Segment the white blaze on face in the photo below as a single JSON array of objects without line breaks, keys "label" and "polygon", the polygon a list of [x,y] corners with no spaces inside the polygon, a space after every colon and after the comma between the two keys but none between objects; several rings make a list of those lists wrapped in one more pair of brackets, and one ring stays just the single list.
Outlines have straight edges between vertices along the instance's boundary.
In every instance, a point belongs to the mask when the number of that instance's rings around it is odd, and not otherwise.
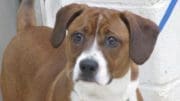
[{"label": "white blaze on face", "polygon": [[[97,83],[104,85],[108,83],[110,79],[110,76],[108,71],[107,62],[103,55],[103,54],[99,48],[98,45],[97,41],[97,36],[96,37],[96,38],[95,38],[93,43],[89,50],[86,50],[80,54],[81,55],[77,58],[74,68],[73,75],[73,79],[74,81],[78,80],[79,76],[81,73],[80,66],[79,68],[80,64],[80,60],[81,61],[85,59],[90,59],[95,60],[98,64],[98,70],[96,76],[95,74],[95,79]],[[99,15],[97,23],[96,34],[96,36],[98,32],[99,28],[100,21],[102,20],[103,16],[101,15]]]},{"label": "white blaze on face", "polygon": [[91,48],[90,49],[85,51],[81,53],[79,57],[77,58],[74,69],[73,74],[73,79],[74,81],[78,80],[79,76],[81,73],[80,66],[80,62],[83,60],[87,59],[91,59],[97,62],[98,64],[98,68],[97,75],[96,73],[94,80],[95,78],[96,82],[102,85],[104,85],[108,83],[110,79],[110,76],[108,71],[107,62],[103,55],[103,54],[99,49],[97,44],[97,40],[95,39],[93,44]]}]

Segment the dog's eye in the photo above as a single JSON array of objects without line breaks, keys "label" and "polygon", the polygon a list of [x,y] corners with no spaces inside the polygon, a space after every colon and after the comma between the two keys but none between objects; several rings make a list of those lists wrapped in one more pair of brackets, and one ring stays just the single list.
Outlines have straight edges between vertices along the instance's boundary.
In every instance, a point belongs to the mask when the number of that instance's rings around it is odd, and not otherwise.
[{"label": "dog's eye", "polygon": [[105,46],[112,48],[114,48],[118,46],[119,46],[120,42],[118,39],[113,36],[109,36],[105,38]]},{"label": "dog's eye", "polygon": [[76,44],[81,44],[83,42],[84,38],[83,34],[79,32],[76,32],[72,34],[72,41]]}]

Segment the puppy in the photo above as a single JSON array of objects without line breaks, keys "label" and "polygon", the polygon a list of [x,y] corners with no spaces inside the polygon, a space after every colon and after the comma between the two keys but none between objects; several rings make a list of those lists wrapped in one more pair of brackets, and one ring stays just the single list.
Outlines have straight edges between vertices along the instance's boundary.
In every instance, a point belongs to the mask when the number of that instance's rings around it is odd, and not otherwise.
[{"label": "puppy", "polygon": [[142,97],[138,88],[138,69],[137,65],[143,64],[150,56],[154,48],[159,31],[157,25],[151,21],[147,19],[127,11],[122,12],[110,9],[104,8],[90,7],[86,5],[78,4],[71,4],[64,7],[59,10],[56,17],[56,21],[54,29],[43,26],[36,26],[35,16],[33,6],[34,0],[22,0],[22,2],[18,12],[17,27],[17,33],[5,50],[3,60],[3,67],[1,76],[3,101],[113,101],[143,101]]}]

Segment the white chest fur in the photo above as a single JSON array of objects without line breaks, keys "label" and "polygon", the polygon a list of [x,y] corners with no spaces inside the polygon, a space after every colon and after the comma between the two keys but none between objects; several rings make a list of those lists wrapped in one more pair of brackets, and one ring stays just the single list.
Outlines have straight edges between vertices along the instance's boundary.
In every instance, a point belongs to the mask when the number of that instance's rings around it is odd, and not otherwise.
[{"label": "white chest fur", "polygon": [[74,91],[72,91],[71,96],[71,101],[137,101],[136,95],[136,91],[138,84],[138,82],[132,82],[130,79],[130,69],[129,71],[123,78],[117,79],[113,79],[113,81],[108,85],[104,86],[98,85],[94,83],[81,82],[83,81],[77,82],[74,86]]}]

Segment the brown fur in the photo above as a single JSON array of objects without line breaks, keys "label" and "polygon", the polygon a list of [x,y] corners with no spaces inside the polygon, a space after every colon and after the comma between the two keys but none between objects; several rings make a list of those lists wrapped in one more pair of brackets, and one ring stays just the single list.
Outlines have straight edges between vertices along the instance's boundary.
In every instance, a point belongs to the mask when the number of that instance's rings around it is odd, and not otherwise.
[{"label": "brown fur", "polygon": [[139,72],[139,68],[138,68],[137,64],[136,64],[133,62],[132,61],[130,66],[131,68],[131,80],[133,81],[138,79]]},{"label": "brown fur", "polygon": [[138,101],[143,101],[143,96],[141,94],[140,90],[138,88],[136,91]]},{"label": "brown fur", "polygon": [[32,26],[36,26],[35,13],[34,8],[33,10],[34,6],[34,0],[22,0],[21,3],[21,4],[18,11],[17,18],[17,23],[18,21],[17,26],[17,32],[19,32],[26,29],[27,28],[28,28]]},{"label": "brown fur", "polygon": [[[47,27],[36,27],[34,17],[35,19],[34,12],[32,2],[27,2],[30,0],[24,0],[24,3],[22,3],[18,14],[18,34],[15,36],[6,49],[3,60],[3,67],[1,76],[3,97],[4,101],[70,101],[70,93],[72,90],[73,83],[71,79],[72,69],[75,63],[76,58],[82,51],[86,50],[91,46],[96,34],[98,37],[98,43],[107,60],[109,64],[109,70],[113,78],[123,77],[126,73],[132,60],[129,51],[130,51],[129,46],[132,43],[130,39],[129,33],[133,33],[128,27],[127,22],[130,23],[132,19],[127,19],[125,20],[120,17],[122,15],[129,16],[124,13],[113,10],[102,8],[97,8],[89,7],[85,5],[81,5],[75,4],[69,5],[63,8],[58,12],[57,17],[55,28],[51,29]],[[113,49],[106,48],[103,44],[104,37],[108,35],[112,35],[119,39],[121,43],[120,46]],[[84,33],[86,40],[82,45],[78,46],[72,43],[71,38],[72,32],[80,31]],[[102,15],[103,17],[102,21],[97,25],[99,15]],[[99,26],[98,35],[95,31],[98,25]],[[69,36],[65,37],[66,29],[68,29],[68,35]],[[151,25],[147,27],[155,27],[157,26]],[[135,60],[139,62],[133,54]],[[144,54],[148,55],[152,52]],[[145,30],[142,27],[141,30]],[[142,19],[140,18],[135,18],[136,19]]]},{"label": "brown fur", "polygon": [[3,64],[2,75],[2,88],[4,101],[45,101],[46,95],[46,93],[51,84],[59,73],[60,72],[64,69],[66,61],[65,56],[65,55],[60,53],[64,53],[64,49],[59,49],[57,50],[53,49],[51,45],[48,40],[50,39],[51,34],[52,30],[48,28],[44,27],[37,27],[22,32],[13,39],[10,44],[7,48],[4,54]]}]

